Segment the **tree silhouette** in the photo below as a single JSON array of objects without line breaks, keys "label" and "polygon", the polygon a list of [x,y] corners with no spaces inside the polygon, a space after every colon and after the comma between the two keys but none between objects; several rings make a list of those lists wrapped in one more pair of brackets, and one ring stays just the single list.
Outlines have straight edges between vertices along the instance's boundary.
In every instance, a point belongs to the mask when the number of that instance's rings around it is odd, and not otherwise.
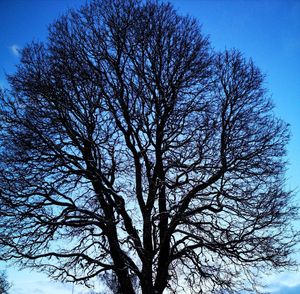
[{"label": "tree silhouette", "polygon": [[7,276],[6,276],[5,272],[0,272],[0,294],[6,294],[10,293],[8,292],[11,286],[7,280]]},{"label": "tree silhouette", "polygon": [[289,256],[298,237],[290,225],[297,212],[291,201],[291,193],[284,188],[285,150],[289,135],[286,124],[273,116],[271,103],[264,85],[264,77],[258,68],[235,50],[218,53],[211,49],[207,38],[202,36],[194,18],[179,16],[170,4],[129,0],[100,1],[96,0],[76,11],[70,11],[50,26],[48,40],[44,43],[32,43],[22,50],[21,61],[15,74],[9,76],[11,91],[1,91],[0,127],[0,189],[0,246],[1,260],[17,260],[20,265],[45,271],[54,279],[87,283],[91,278],[111,273],[121,293],[159,294],[168,289],[172,293],[222,293],[255,288],[257,273],[294,265]]}]

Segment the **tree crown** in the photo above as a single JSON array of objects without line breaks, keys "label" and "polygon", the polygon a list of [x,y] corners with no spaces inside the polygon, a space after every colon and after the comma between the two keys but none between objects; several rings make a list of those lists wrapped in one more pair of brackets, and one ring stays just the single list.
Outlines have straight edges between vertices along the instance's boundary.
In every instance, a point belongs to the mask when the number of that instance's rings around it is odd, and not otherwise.
[{"label": "tree crown", "polygon": [[0,225],[0,251],[4,260],[17,259],[22,266],[41,268],[54,278],[66,281],[88,282],[92,277],[112,275],[106,279],[119,281],[116,289],[122,293],[161,293],[166,289],[179,294],[188,285],[191,293],[216,293],[246,289],[255,285],[257,272],[291,266],[290,254],[298,237],[290,225],[297,212],[291,201],[292,194],[284,187],[285,147],[289,138],[288,126],[273,115],[271,103],[264,85],[264,76],[251,60],[246,60],[236,49],[219,53],[212,50],[207,38],[202,35],[196,21],[189,17],[179,16],[170,4],[154,2],[96,0],[75,11],[70,11],[50,26],[47,43],[32,43],[22,50],[22,57],[16,73],[9,76],[11,91],[1,92],[0,132]]}]

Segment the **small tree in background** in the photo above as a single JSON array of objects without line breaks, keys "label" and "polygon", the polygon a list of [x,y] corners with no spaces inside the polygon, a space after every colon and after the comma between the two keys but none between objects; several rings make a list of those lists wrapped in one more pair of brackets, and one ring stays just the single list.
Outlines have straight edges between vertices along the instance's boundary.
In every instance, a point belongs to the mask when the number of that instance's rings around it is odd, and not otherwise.
[{"label": "small tree in background", "polygon": [[285,149],[289,136],[286,124],[272,115],[272,106],[264,86],[264,77],[252,61],[248,61],[237,51],[213,52],[194,19],[177,15],[171,5],[153,1],[93,1],[77,11],[71,11],[51,25],[47,43],[32,43],[22,50],[22,57],[16,73],[8,77],[12,90],[1,93],[0,128],[0,189],[0,245],[1,259],[18,261],[20,265],[45,271],[54,279],[87,283],[92,277],[110,275],[108,281],[116,280],[118,293],[160,294],[168,289],[170,293],[220,293],[254,289],[259,273],[292,266],[290,255],[297,239],[290,224],[296,216],[296,210],[291,201],[291,193],[284,188]]},{"label": "small tree in background", "polygon": [[5,272],[0,272],[0,294],[8,294],[11,287],[10,283],[7,281],[7,277]]}]

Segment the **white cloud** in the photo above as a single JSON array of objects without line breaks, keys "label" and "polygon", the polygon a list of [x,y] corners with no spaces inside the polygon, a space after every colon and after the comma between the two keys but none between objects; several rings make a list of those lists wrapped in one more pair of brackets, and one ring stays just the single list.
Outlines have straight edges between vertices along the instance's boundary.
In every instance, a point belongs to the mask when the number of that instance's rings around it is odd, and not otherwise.
[{"label": "white cloud", "polygon": [[269,286],[268,290],[271,292],[280,292],[284,288],[292,288],[299,287],[300,285],[300,273],[298,272],[282,272],[284,273],[275,274],[268,277],[264,277],[266,282]]},{"label": "white cloud", "polygon": [[18,45],[14,44],[11,46],[10,45],[10,49],[13,54],[18,57],[20,54],[20,47]]}]

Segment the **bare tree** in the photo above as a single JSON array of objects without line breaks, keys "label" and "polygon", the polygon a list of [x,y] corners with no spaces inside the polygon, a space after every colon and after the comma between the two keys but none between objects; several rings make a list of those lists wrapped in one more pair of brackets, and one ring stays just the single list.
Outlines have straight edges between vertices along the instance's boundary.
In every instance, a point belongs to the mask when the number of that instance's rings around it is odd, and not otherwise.
[{"label": "bare tree", "polygon": [[290,256],[297,238],[291,224],[297,212],[291,201],[291,193],[284,188],[285,148],[289,135],[286,124],[272,115],[272,106],[264,86],[264,77],[252,61],[248,61],[237,51],[213,52],[194,19],[177,15],[170,4],[129,0],[100,1],[96,0],[77,11],[71,11],[50,26],[48,41],[44,43],[32,43],[22,50],[22,57],[16,73],[9,77],[11,91],[1,92],[0,177],[1,196],[0,201],[0,246],[1,260],[17,260],[20,265],[45,271],[54,279],[87,283],[91,278],[114,272],[121,293],[198,293],[226,293],[255,287],[258,273],[293,265]]},{"label": "bare tree", "polygon": [[7,277],[5,272],[0,272],[0,294],[8,294],[11,287],[10,283],[7,281]]}]

